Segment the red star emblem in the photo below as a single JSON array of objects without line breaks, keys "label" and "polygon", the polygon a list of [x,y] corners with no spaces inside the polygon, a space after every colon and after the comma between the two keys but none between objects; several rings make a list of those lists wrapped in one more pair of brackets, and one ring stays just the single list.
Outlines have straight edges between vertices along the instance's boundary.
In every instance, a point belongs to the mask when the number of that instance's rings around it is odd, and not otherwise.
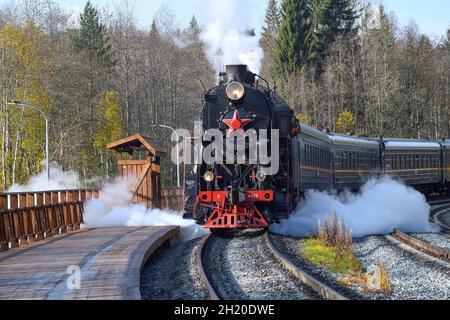
[{"label": "red star emblem", "polygon": [[232,119],[224,119],[223,122],[224,123],[229,126],[228,135],[232,134],[232,133],[241,129],[248,123],[250,122],[250,119],[239,119],[239,115],[237,110],[235,110],[234,114]]}]

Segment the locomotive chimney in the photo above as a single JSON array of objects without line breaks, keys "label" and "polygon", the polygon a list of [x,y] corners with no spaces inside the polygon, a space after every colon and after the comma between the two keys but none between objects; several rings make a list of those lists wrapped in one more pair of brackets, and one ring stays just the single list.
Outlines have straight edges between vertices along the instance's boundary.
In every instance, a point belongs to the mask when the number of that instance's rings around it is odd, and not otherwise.
[{"label": "locomotive chimney", "polygon": [[248,70],[248,66],[246,65],[227,65],[226,68],[226,79],[227,83],[229,83],[233,81],[237,81],[243,83],[249,84],[251,85],[255,83],[255,75],[251,72]]}]

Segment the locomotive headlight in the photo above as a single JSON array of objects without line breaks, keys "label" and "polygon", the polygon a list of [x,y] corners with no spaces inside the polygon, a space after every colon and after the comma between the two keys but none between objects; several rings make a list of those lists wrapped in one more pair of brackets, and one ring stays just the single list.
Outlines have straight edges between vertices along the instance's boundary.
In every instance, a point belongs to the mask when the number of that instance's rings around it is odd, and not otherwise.
[{"label": "locomotive headlight", "polygon": [[204,180],[207,182],[212,182],[214,179],[214,174],[212,172],[208,171],[204,174]]},{"label": "locomotive headlight", "polygon": [[261,182],[263,182],[266,178],[267,175],[266,172],[265,172],[261,170],[262,171],[258,171],[256,175],[257,180]]},{"label": "locomotive headlight", "polygon": [[226,89],[226,93],[229,99],[235,101],[242,99],[242,98],[244,95],[245,91],[244,87],[241,83],[237,82],[233,82],[229,84]]}]

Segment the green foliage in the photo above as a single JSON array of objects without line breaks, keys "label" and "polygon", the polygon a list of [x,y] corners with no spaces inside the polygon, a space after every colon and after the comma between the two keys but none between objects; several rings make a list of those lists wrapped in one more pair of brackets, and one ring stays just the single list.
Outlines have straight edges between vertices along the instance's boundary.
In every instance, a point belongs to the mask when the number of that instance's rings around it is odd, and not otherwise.
[{"label": "green foliage", "polygon": [[273,39],[276,39],[280,25],[280,10],[278,7],[277,0],[269,0],[268,5],[266,11],[264,25],[262,29],[262,42],[265,43],[269,42]]},{"label": "green foliage", "polygon": [[307,0],[283,0],[281,8],[281,23],[279,31],[275,53],[274,75],[278,83],[282,83],[288,75],[297,76],[300,72],[307,62],[308,54],[307,38],[310,31],[310,21],[312,13]]},{"label": "green foliage", "polygon": [[269,0],[268,5],[266,12],[265,20],[261,37],[260,41],[260,45],[264,52],[264,56],[262,66],[261,74],[267,81],[272,82],[272,70],[274,63],[274,54],[276,47],[277,38],[280,25],[280,10],[276,0]]},{"label": "green foliage", "polygon": [[80,16],[80,31],[78,36],[74,40],[74,44],[77,51],[86,51],[91,61],[96,61],[99,65],[108,68],[112,68],[115,64],[114,57],[107,33],[106,26],[99,21],[99,16],[98,12],[88,0],[83,12]]},{"label": "green foliage", "polygon": [[345,274],[350,273],[356,273],[361,270],[361,266],[357,259],[355,258],[353,254],[348,253],[344,254],[338,254],[338,249],[323,242],[317,239],[307,239],[300,242],[304,245],[299,248],[304,258],[311,262],[315,264],[322,265],[328,267],[332,272],[336,272]]},{"label": "green foliage", "polygon": [[352,0],[309,0],[313,11],[311,29],[308,39],[308,63],[316,69],[317,76],[321,74],[323,70],[323,65],[331,47],[335,40],[340,36],[344,36],[354,29],[355,22],[357,18]]}]

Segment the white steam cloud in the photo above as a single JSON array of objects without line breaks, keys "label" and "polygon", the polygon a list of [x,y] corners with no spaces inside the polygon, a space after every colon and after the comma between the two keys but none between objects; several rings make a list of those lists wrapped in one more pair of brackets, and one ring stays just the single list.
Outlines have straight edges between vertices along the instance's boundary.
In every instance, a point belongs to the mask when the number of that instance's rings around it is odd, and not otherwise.
[{"label": "white steam cloud", "polygon": [[181,238],[185,241],[200,237],[206,234],[208,231],[196,224],[194,220],[183,219],[181,213],[169,210],[149,209],[142,205],[130,205],[132,195],[128,187],[131,179],[117,178],[114,182],[107,185],[102,189],[100,199],[87,201],[84,207],[84,219],[85,223],[84,228],[126,227],[151,226],[162,226],[177,225],[181,227]]},{"label": "white steam cloud", "polygon": [[[204,235],[209,231],[196,224],[194,220],[183,219],[181,213],[169,210],[149,209],[142,205],[131,205],[132,194],[130,190],[131,185],[137,180],[132,176],[116,178],[113,182],[107,183],[101,191],[101,195],[100,199],[87,201],[84,208],[84,228],[128,227],[149,226],[162,226],[177,225],[181,227],[181,235],[183,240],[187,241]],[[13,189],[12,187],[6,192],[22,192],[76,189],[82,187],[78,174],[74,171],[64,171],[55,161],[50,165],[51,171],[51,178],[49,182],[45,170],[42,172],[32,177],[26,185],[16,185]]]},{"label": "white steam cloud", "polygon": [[354,237],[363,237],[369,235],[387,234],[396,229],[406,232],[419,233],[426,233],[434,231],[428,220],[430,208],[423,194],[388,177],[377,180],[372,180],[365,184],[359,194],[352,194],[348,192],[341,195],[312,191],[307,192],[305,201],[301,203],[295,214],[288,219],[271,227],[271,231],[275,233],[297,237],[302,237],[316,233],[319,221],[324,221],[324,217],[335,212],[339,218],[343,219],[346,228],[351,229]]},{"label": "white steam cloud", "polygon": [[205,7],[209,7],[209,11],[207,16],[208,22],[205,30],[201,33],[201,38],[206,45],[207,56],[210,62],[216,70],[222,70],[224,65],[231,64],[247,64],[252,72],[259,73],[264,53],[259,44],[259,38],[255,36],[249,36],[248,31],[250,27],[248,24],[249,16],[258,1],[256,0],[228,0],[226,1],[205,1]]},{"label": "white steam cloud", "polygon": [[30,178],[27,184],[24,185],[16,184],[10,187],[6,192],[20,192],[43,191],[74,189],[80,188],[82,184],[81,184],[79,176],[77,172],[71,170],[69,171],[63,171],[62,167],[56,162],[50,162],[50,180],[47,179],[47,172],[44,170],[38,174]]}]

